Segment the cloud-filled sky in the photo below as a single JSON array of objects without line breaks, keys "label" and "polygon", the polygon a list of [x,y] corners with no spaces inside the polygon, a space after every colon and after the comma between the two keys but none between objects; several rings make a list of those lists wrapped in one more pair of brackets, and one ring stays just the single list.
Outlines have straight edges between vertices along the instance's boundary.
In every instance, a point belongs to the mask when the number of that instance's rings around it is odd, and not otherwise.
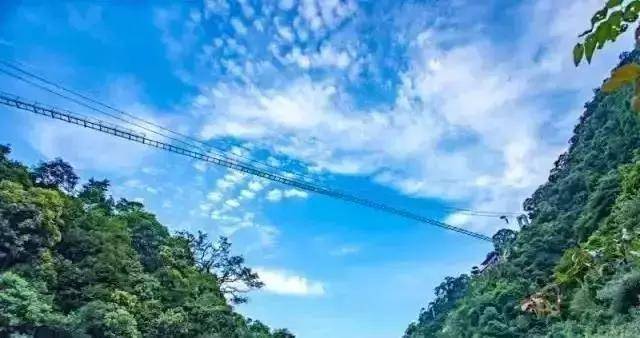
[{"label": "cloud-filled sky", "polygon": [[[573,68],[569,51],[602,1],[504,0],[474,1],[236,0],[211,0],[200,2],[116,5],[109,3],[5,3],[0,6],[0,59],[18,62],[29,70],[152,122],[199,139],[240,159],[251,159],[344,190],[419,212],[427,216],[489,235],[505,224],[501,219],[473,216],[450,208],[519,212],[523,199],[545,180],[554,160],[564,150],[584,103],[615,63],[618,54],[632,46],[629,35],[600,53],[592,65]],[[267,285],[238,310],[275,327],[287,327],[302,337],[398,337],[431,297],[431,291],[444,276],[468,271],[490,248],[489,244],[246,175],[156,151],[88,131],[2,108],[0,118],[0,143],[12,143],[16,158],[32,163],[63,156],[85,177],[107,177],[112,180],[114,196],[140,200],[173,230],[201,230],[231,237],[236,252],[244,255]],[[6,76],[0,76],[1,90],[99,118],[108,118]]]}]

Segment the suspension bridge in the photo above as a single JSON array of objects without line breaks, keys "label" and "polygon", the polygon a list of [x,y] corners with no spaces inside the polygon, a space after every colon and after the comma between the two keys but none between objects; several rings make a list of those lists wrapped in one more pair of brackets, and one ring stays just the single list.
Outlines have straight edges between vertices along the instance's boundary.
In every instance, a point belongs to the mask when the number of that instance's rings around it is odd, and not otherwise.
[{"label": "suspension bridge", "polygon": [[[290,172],[244,156],[227,152],[220,148],[216,148],[197,139],[144,120],[57,84],[5,61],[0,61],[1,64],[17,72],[0,68],[0,72],[80,105],[156,135],[158,137],[149,137],[141,132],[102,120],[28,100],[4,91],[0,92],[0,104],[5,106],[92,130],[132,142],[241,172],[306,191],[355,204],[465,235],[476,239],[490,242],[491,238],[485,235],[429,218],[408,210],[339,190],[317,183],[314,179],[299,173]],[[446,208],[474,216],[495,217],[518,214],[510,212],[481,211],[451,207]],[[115,115],[95,106],[96,105],[119,114]],[[132,122],[121,116],[126,116],[141,123]],[[174,136],[157,131],[162,130]],[[139,123],[153,126],[151,128]]]}]

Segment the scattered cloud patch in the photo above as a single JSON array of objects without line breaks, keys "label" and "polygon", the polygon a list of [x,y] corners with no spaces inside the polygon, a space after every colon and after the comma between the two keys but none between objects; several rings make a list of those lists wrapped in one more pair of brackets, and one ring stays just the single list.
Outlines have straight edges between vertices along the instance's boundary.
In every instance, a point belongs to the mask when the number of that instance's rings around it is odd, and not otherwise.
[{"label": "scattered cloud patch", "polygon": [[325,294],[325,288],[324,283],[317,281],[313,281],[285,270],[262,268],[256,268],[255,270],[258,274],[260,278],[265,284],[263,289],[267,292],[283,295],[300,296],[321,296]]},{"label": "scattered cloud patch", "polygon": [[[372,175],[375,181],[411,196],[443,199],[471,209],[503,211],[520,211],[522,200],[546,179],[551,163],[565,148],[570,128],[550,136],[548,126],[556,121],[576,121],[576,111],[559,109],[548,99],[560,90],[567,93],[567,106],[579,106],[591,94],[583,90],[585,82],[596,85],[608,66],[603,64],[602,71],[574,69],[565,47],[572,45],[584,22],[573,17],[587,17],[599,4],[593,0],[585,4],[567,4],[558,8],[557,3],[549,0],[540,0],[530,3],[513,6],[513,10],[533,20],[516,24],[523,33],[518,39],[489,39],[485,29],[472,21],[461,23],[462,18],[440,18],[440,24],[412,19],[415,12],[430,12],[431,4],[401,7],[389,15],[406,25],[391,26],[393,43],[401,52],[402,63],[390,64],[398,79],[383,90],[394,94],[390,104],[361,106],[353,103],[356,95],[372,95],[346,90],[358,86],[357,80],[345,82],[359,62],[366,59],[369,72],[382,72],[380,64],[390,60],[375,60],[375,54],[364,57],[359,35],[353,33],[370,13],[357,11],[357,5],[348,1],[332,3],[300,2],[295,8],[302,24],[287,26],[288,21],[275,19],[276,34],[280,40],[271,44],[274,56],[286,68],[289,63],[305,69],[318,67],[326,71],[326,76],[289,75],[281,82],[276,75],[269,84],[228,82],[206,83],[200,95],[206,97],[195,109],[195,114],[204,118],[201,135],[206,138],[234,137],[267,146],[274,152],[299,160],[317,171],[353,175]],[[494,220],[471,218],[456,214],[448,216],[451,223],[492,234],[498,225]],[[314,50],[304,49],[299,42],[303,33],[318,34],[341,24],[339,34],[327,39]],[[274,189],[267,194],[268,201],[277,202],[286,197],[286,191]],[[449,29],[456,25],[470,28],[462,30]],[[568,79],[558,85],[558,78]]]},{"label": "scattered cloud patch", "polygon": [[266,199],[271,202],[278,202],[285,198],[300,198],[304,199],[308,197],[308,193],[304,191],[298,189],[292,188],[294,189],[288,189],[284,190],[280,189],[273,189],[269,191],[266,195]]},{"label": "scattered cloud patch", "polygon": [[243,189],[240,193],[240,197],[244,199],[253,199],[256,195],[257,194],[253,191],[245,189]]},{"label": "scattered cloud patch", "polygon": [[268,201],[273,202],[278,202],[282,199],[283,195],[282,190],[278,189],[273,189],[267,193],[266,198]]},{"label": "scattered cloud patch", "polygon": [[225,205],[226,205],[232,208],[236,208],[240,206],[240,203],[235,199],[230,199],[226,201],[225,200]]},{"label": "scattered cloud patch", "polygon": [[260,191],[264,188],[266,184],[256,180],[252,180],[248,185],[248,188],[253,191],[256,192]]},{"label": "scattered cloud patch", "polygon": [[308,193],[305,191],[304,191],[297,189],[288,189],[284,191],[283,196],[287,198],[301,198],[303,199],[308,197]]},{"label": "scattered cloud patch", "polygon": [[214,202],[218,202],[222,200],[223,196],[221,192],[217,191],[213,191],[207,194],[207,199],[210,201]]},{"label": "scattered cloud patch", "polygon": [[200,161],[196,161],[195,163],[194,161],[193,167],[200,172],[204,172],[207,170],[208,166],[205,162]]}]

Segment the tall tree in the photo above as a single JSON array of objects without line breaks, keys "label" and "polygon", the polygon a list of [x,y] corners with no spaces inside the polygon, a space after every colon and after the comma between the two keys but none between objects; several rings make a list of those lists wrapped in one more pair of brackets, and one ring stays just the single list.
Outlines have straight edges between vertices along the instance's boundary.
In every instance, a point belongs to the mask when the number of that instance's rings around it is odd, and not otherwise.
[{"label": "tall tree", "polygon": [[492,237],[493,244],[496,251],[497,252],[502,255],[506,253],[514,243],[517,237],[517,233],[510,229],[502,229],[498,231]]},{"label": "tall tree", "polygon": [[108,195],[110,183],[108,180],[96,180],[92,177],[88,183],[84,184],[77,197],[86,205],[92,208],[96,208],[101,210],[108,214],[112,213],[114,209],[114,201],[112,197]]},{"label": "tall tree", "polygon": [[34,180],[37,185],[47,188],[57,188],[68,193],[72,193],[77,185],[79,178],[75,173],[71,165],[59,158],[49,162],[41,162],[33,171]]},{"label": "tall tree", "polygon": [[196,265],[203,272],[214,274],[221,286],[221,290],[235,304],[247,302],[247,297],[242,295],[254,289],[262,288],[265,284],[259,280],[259,275],[246,266],[243,256],[235,256],[230,253],[231,244],[226,237],[221,236],[216,243],[209,240],[207,234],[200,231],[195,235],[188,233],[181,233],[188,241],[194,257]]},{"label": "tall tree", "polygon": [[30,172],[24,165],[9,159],[10,149],[0,145],[0,337],[11,335],[34,336],[152,337],[196,337],[255,338],[292,337],[287,331],[271,331],[263,325],[253,325],[233,310],[223,293],[222,282],[245,281],[250,285],[258,285],[257,276],[246,267],[242,258],[230,254],[230,243],[225,239],[213,244],[203,235],[173,235],[140,203],[122,199],[116,204],[109,195],[109,181],[90,179],[74,197],[72,169],[61,161],[42,165]]}]

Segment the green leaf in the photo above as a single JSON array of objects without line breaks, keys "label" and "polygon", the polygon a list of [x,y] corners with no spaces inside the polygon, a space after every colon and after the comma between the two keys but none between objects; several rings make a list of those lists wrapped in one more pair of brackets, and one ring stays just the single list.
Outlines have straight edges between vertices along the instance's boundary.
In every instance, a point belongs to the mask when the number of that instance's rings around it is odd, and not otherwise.
[{"label": "green leaf", "polygon": [[634,0],[627,5],[624,10],[625,14],[630,13],[634,13],[639,14],[640,12],[640,0]]},{"label": "green leaf", "polygon": [[623,16],[624,21],[630,23],[634,23],[638,18],[638,13],[632,12],[625,12],[624,17]]},{"label": "green leaf", "polygon": [[593,31],[593,27],[591,27],[591,28],[585,31],[578,35],[578,37],[582,38],[583,37],[588,34],[592,33]]},{"label": "green leaf", "polygon": [[597,41],[598,45],[598,49],[602,48],[606,42],[606,41],[610,39],[611,26],[608,21],[607,21],[600,23],[597,28],[595,34]]},{"label": "green leaf", "polygon": [[585,40],[585,56],[586,58],[588,63],[590,63],[597,44],[597,39],[595,35],[594,34],[590,34]]},{"label": "green leaf", "polygon": [[610,26],[609,35],[609,40],[614,42],[621,33],[620,28],[623,18],[623,13],[621,10],[617,10],[619,11],[612,12],[609,17],[610,18],[606,21],[608,22]]},{"label": "green leaf", "polygon": [[584,53],[584,47],[581,43],[577,43],[574,48],[573,51],[573,55],[574,63],[576,67],[579,65],[583,57]]},{"label": "green leaf", "polygon": [[622,0],[608,0],[606,6],[606,7],[610,9],[614,7],[618,6],[622,4]]},{"label": "green leaf", "polygon": [[594,25],[600,21],[604,20],[606,17],[608,12],[608,8],[604,7],[606,8],[600,9],[602,10],[597,11],[591,19],[591,21],[592,25]]},{"label": "green leaf", "polygon": [[611,25],[612,27],[616,27],[620,25],[621,24],[623,19],[623,15],[624,15],[622,10],[618,10],[611,13],[608,20],[607,20]]}]

